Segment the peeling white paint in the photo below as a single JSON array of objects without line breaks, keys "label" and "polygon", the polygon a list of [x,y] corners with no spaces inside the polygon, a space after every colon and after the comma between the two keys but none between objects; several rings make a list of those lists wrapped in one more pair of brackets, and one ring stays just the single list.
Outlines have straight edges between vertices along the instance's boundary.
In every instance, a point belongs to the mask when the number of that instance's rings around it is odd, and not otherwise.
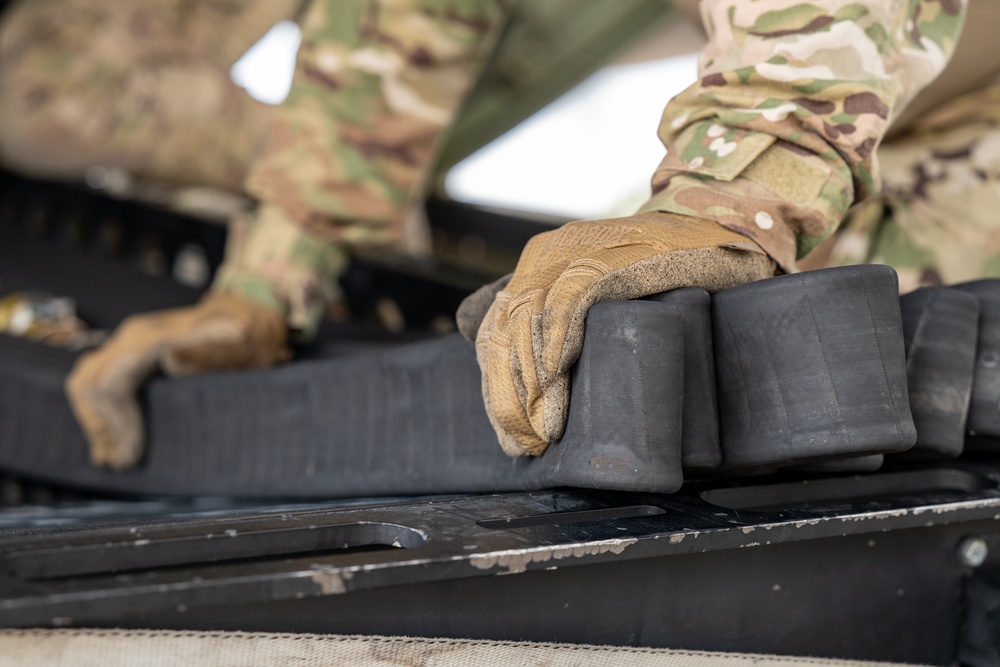
[{"label": "peeling white paint", "polygon": [[635,538],[609,540],[561,547],[546,547],[526,549],[515,549],[485,554],[472,555],[469,561],[472,566],[481,570],[487,570],[496,567],[506,568],[506,574],[513,574],[525,572],[529,564],[545,562],[553,559],[558,560],[572,557],[576,558],[607,553],[621,554],[626,548],[639,541]]},{"label": "peeling white paint", "polygon": [[353,578],[353,572],[349,570],[342,570],[328,566],[322,565],[312,565],[314,571],[311,578],[314,583],[319,584],[321,595],[333,595],[347,593],[346,588],[345,581]]}]

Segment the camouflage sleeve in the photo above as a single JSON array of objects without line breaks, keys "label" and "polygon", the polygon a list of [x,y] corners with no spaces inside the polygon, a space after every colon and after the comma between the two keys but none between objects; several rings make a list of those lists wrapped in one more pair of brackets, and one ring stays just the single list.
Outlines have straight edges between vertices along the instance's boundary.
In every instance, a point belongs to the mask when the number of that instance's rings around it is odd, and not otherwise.
[{"label": "camouflage sleeve", "polygon": [[216,287],[255,295],[258,301],[282,305],[293,328],[306,329],[316,322],[323,303],[321,285],[334,280],[344,264],[327,256],[343,256],[342,247],[399,245],[407,235],[408,212],[423,189],[443,134],[453,120],[507,14],[507,0],[313,0],[303,19],[303,37],[290,96],[273,117],[267,148],[255,162],[247,178],[247,191],[263,203],[262,212],[246,235],[235,235],[230,245],[246,243],[254,248],[233,248],[229,256],[243,258],[240,270],[225,269]]},{"label": "camouflage sleeve", "polygon": [[212,290],[233,292],[282,313],[301,339],[308,340],[315,335],[327,304],[331,302],[337,288],[335,281],[347,264],[346,254],[339,245],[305,230],[276,207],[264,204],[252,216],[231,221],[225,259],[213,282]]},{"label": "camouflage sleeve", "polygon": [[1000,80],[996,80],[978,90],[954,97],[927,111],[901,135],[881,145],[879,156],[884,184],[880,193],[852,209],[833,238],[809,259],[810,264],[830,266],[875,262],[891,265],[898,273],[901,293],[925,286],[954,284],[986,277],[1000,277],[1000,220],[995,213],[1000,209]]},{"label": "camouflage sleeve", "polygon": [[653,195],[642,211],[668,211],[711,219],[758,242],[786,271],[834,230],[850,206],[878,190],[879,176],[876,149],[893,117],[918,91],[940,73],[955,47],[965,16],[965,0],[810,0],[701,0],[701,12],[710,41],[700,61],[699,81],[667,104],[658,134],[668,151],[653,178]]}]

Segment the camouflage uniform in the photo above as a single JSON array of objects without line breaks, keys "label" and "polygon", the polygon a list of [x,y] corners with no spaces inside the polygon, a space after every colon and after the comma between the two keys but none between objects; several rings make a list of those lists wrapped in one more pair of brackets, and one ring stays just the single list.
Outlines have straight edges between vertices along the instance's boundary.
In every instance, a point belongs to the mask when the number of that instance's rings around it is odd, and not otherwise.
[{"label": "camouflage uniform", "polygon": [[[941,217],[940,198],[922,200],[912,194],[940,187],[923,181],[912,158],[929,135],[953,147],[943,128],[898,142],[901,163],[877,148],[896,112],[942,69],[956,43],[965,12],[963,0],[755,0],[702,0],[701,10],[711,42],[702,57],[700,81],[667,105],[659,133],[668,153],[653,178],[653,196],[643,208],[707,217],[756,240],[786,270],[832,233],[852,205],[879,191],[879,155],[887,163],[886,189],[879,203],[859,207],[833,256],[839,260],[894,259],[892,252],[906,244],[929,245],[955,222]],[[232,235],[229,260],[215,283],[218,289],[234,290],[286,312],[293,327],[309,331],[317,320],[347,245],[394,243],[407,236],[406,210],[420,191],[439,142],[507,12],[503,0],[313,0],[303,19],[304,37],[291,94],[270,121],[268,150],[250,168],[246,188],[263,202],[257,217],[239,222]],[[893,235],[880,233],[890,199],[897,218],[906,209],[912,219],[930,220],[915,237],[888,244]],[[862,235],[884,241],[874,252],[856,241]],[[995,271],[994,253],[976,265],[984,271]],[[24,86],[23,104],[45,97]],[[988,226],[974,226],[980,238],[993,239]],[[72,6],[93,6],[93,0],[59,0]],[[959,173],[964,163],[950,159],[948,173]],[[257,129],[241,129],[242,136],[257,138]],[[900,223],[895,229],[916,230],[916,223]],[[945,114],[940,123],[956,122],[957,116]],[[979,119],[980,130],[994,121]],[[988,255],[990,243],[977,244]]]},{"label": "camouflage uniform", "polygon": [[874,262],[890,264],[899,272],[902,292],[921,286],[955,283],[988,276],[1000,277],[1000,222],[995,213],[1000,210],[1000,85],[993,85],[958,98],[925,115],[908,134],[886,145],[880,153],[883,177],[883,190],[851,211],[832,243],[826,264],[837,265]]},{"label": "camouflage uniform", "polygon": [[310,4],[302,24],[303,36],[291,92],[272,119],[267,149],[253,164],[246,183],[247,191],[263,202],[255,218],[241,222],[242,230],[230,239],[228,259],[215,284],[216,289],[235,291],[286,311],[290,325],[308,335],[318,322],[344,262],[343,247],[402,244],[419,234],[419,221],[409,215],[422,193],[445,129],[451,124],[506,16],[504,0],[316,0]]},{"label": "camouflage uniform", "polygon": [[28,0],[13,4],[4,14],[0,29],[0,155],[9,166],[45,176],[77,178],[92,165],[116,166],[147,177],[172,183],[207,184],[240,189],[248,166],[264,139],[271,109],[255,102],[229,80],[229,70],[236,60],[277,21],[294,17],[302,0],[269,0],[262,2],[168,0],[117,2],[105,0]]},{"label": "camouflage uniform", "polygon": [[[853,205],[880,191],[879,144],[895,114],[942,71],[958,39],[966,10],[962,0],[821,0],[805,3],[788,0],[702,0],[701,10],[710,40],[701,62],[700,81],[667,105],[659,133],[668,153],[653,178],[653,196],[642,211],[660,210],[712,219],[755,240],[787,271],[795,270],[796,262],[830,235]],[[399,119],[385,71],[400,77],[420,76],[419,61],[398,56],[399,70],[365,61],[369,77],[383,77],[380,88],[365,98],[358,80],[334,92],[321,76],[323,51],[318,41],[303,49],[296,78],[300,97],[293,99],[269,157],[253,168],[248,187],[264,201],[278,206],[284,216],[263,210],[263,219],[293,218],[303,231],[298,239],[289,225],[283,243],[258,243],[274,270],[268,279],[255,285],[260,293],[280,284],[280,301],[291,306],[292,322],[311,322],[323,300],[320,286],[340,264],[331,255],[315,251],[317,240],[333,238],[348,244],[392,242],[400,237],[405,203],[417,191],[432,154],[429,147],[392,188],[389,167],[399,167],[400,145],[390,140],[411,137],[394,123],[370,120],[370,103]],[[357,35],[341,35],[325,44],[341,55],[328,57],[327,74],[342,73],[345,62],[356,62]],[[888,154],[891,180],[882,198],[896,191],[896,155],[903,156],[902,141]],[[899,257],[883,253],[840,260],[885,259],[903,270],[903,286],[912,282]],[[993,239],[988,222],[966,225],[967,238]],[[350,117],[349,103],[370,133],[339,129],[348,125],[336,119]],[[247,261],[242,280],[248,285],[259,278],[260,257]],[[483,34],[488,34],[487,17],[497,24],[502,10],[480,4]],[[993,245],[979,242],[984,260],[976,263],[976,272],[989,272]],[[840,255],[860,233],[862,216],[854,215]],[[448,73],[466,87],[472,67],[468,64]],[[327,269],[290,259],[293,246]],[[328,23],[324,5],[316,5],[312,27]],[[247,237],[268,238],[270,226],[262,224]],[[902,238],[890,244],[898,256],[907,244],[916,242]],[[956,227],[951,219],[936,227],[938,235]],[[431,133],[432,119],[423,115],[425,131]],[[438,123],[447,122],[448,114],[438,114]],[[218,285],[232,288],[225,275]]]},{"label": "camouflage uniform", "polygon": [[659,132],[668,152],[653,178],[654,195],[641,210],[674,212],[711,219],[758,242],[786,271],[794,271],[796,259],[808,253],[833,232],[851,205],[879,191],[877,148],[894,114],[942,71],[957,41],[965,17],[962,0],[884,0],[860,2],[845,0],[740,2],[736,0],[702,0],[701,11],[710,42],[700,60],[700,81],[667,104]]}]

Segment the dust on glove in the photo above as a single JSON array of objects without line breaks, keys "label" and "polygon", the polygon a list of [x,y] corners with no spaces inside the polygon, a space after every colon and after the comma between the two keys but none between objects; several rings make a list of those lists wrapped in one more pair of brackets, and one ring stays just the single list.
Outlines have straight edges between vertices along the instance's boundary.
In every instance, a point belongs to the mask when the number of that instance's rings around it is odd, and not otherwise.
[{"label": "dust on glove", "polygon": [[[712,292],[775,275],[775,264],[756,243],[711,221],[668,213],[653,212],[620,219],[574,222],[532,238],[525,248],[508,285],[498,292],[496,283],[484,287],[476,303],[496,291],[496,296],[478,327],[476,346],[487,413],[504,450],[511,456],[539,455],[564,432],[569,399],[569,371],[581,353],[586,313],[592,305],[603,301],[634,299],[680,287],[699,286]],[[475,323],[466,323],[462,331],[476,331]],[[470,313],[481,309],[465,308]]]},{"label": "dust on glove", "polygon": [[65,384],[69,401],[89,443],[91,462],[121,470],[136,465],[143,454],[145,432],[137,394],[145,380],[159,369],[173,378],[207,372],[268,367],[288,359],[291,354],[287,342],[287,327],[282,313],[228,292],[212,292],[196,306],[132,316],[123,322],[106,344],[78,360]]}]

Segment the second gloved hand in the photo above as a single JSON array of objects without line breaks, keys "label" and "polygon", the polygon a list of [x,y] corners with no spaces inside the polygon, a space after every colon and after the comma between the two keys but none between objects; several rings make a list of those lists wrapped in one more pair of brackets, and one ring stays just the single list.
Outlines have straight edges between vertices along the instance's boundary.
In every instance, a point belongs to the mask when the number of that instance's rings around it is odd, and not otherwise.
[{"label": "second gloved hand", "polygon": [[[504,450],[512,456],[542,454],[550,442],[562,436],[569,402],[569,370],[579,357],[583,341],[585,317],[590,306],[603,301],[633,299],[680,287],[697,286],[713,292],[774,275],[775,264],[754,242],[711,221],[665,213],[648,213],[620,219],[574,222],[535,237],[526,245],[509,283],[499,291],[477,330],[476,347],[483,378],[483,393],[488,414]],[[459,319],[477,309],[465,304]],[[484,294],[470,296],[470,304],[483,301]],[[476,326],[466,323],[462,332],[469,336]],[[499,289],[502,281],[482,290]]]},{"label": "second gloved hand", "polygon": [[137,393],[147,378],[158,370],[175,377],[205,372],[267,367],[288,359],[287,328],[284,318],[279,312],[230,293],[216,292],[208,295],[196,306],[134,316],[127,319],[101,348],[80,358],[68,379],[66,389],[72,407],[89,443],[91,462],[118,469],[134,466],[143,455],[144,427]]}]

